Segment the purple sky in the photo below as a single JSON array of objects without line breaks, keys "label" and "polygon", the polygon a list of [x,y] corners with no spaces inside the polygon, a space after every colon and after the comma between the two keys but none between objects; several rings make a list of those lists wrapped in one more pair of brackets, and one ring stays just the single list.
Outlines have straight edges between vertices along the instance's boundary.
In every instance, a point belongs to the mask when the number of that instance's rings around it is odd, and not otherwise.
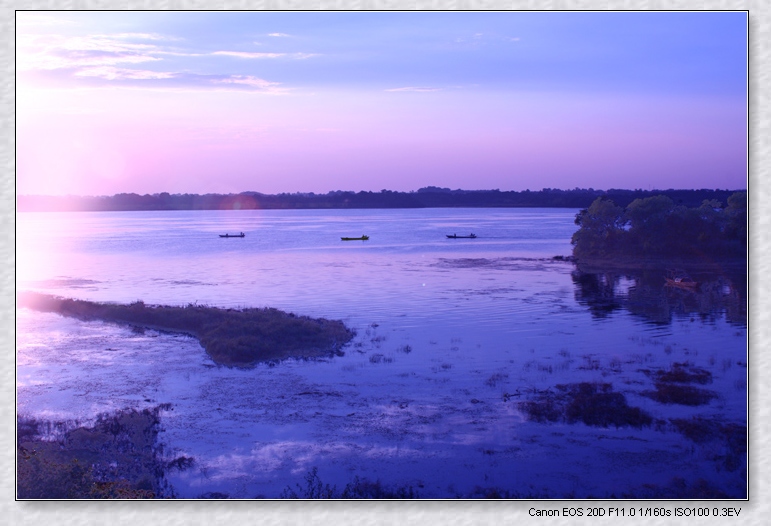
[{"label": "purple sky", "polygon": [[332,190],[413,190],[430,185],[465,189],[538,190],[542,188],[745,188],[747,175],[747,17],[743,12],[493,12],[380,12],[376,13],[290,12],[16,12],[17,75],[17,194],[107,195],[118,193],[326,192]]}]

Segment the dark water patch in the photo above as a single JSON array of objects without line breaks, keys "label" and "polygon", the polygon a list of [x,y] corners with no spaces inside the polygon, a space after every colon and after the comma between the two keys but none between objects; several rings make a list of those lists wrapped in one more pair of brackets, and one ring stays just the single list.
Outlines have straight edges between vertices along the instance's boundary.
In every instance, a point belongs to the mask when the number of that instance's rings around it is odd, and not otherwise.
[{"label": "dark water patch", "polygon": [[540,271],[556,265],[564,265],[566,260],[557,260],[553,258],[500,257],[502,258],[438,258],[438,261],[430,266],[446,269],[478,269],[483,268],[496,270],[531,271]]},{"label": "dark water patch", "polygon": [[631,490],[620,493],[619,498],[626,499],[644,499],[648,500],[669,499],[688,499],[703,500],[726,499],[744,498],[746,496],[744,492],[740,494],[731,494],[717,487],[710,482],[704,479],[700,479],[690,482],[681,477],[675,477],[667,484],[645,484]]},{"label": "dark water patch", "polygon": [[500,383],[505,382],[508,378],[509,375],[505,373],[495,373],[489,377],[484,383],[490,387],[496,387]]},{"label": "dark water patch", "polygon": [[89,279],[69,278],[63,277],[61,278],[28,282],[28,285],[35,288],[52,289],[81,289],[96,290],[98,285],[99,285],[103,282]]},{"label": "dark water patch", "polygon": [[674,419],[670,420],[677,430],[689,439],[696,443],[705,443],[713,441],[727,442],[731,449],[742,453],[746,451],[746,447],[747,431],[746,426],[734,423],[726,423],[716,418],[693,417],[689,419]]},{"label": "dark water patch", "polygon": [[628,405],[624,395],[613,391],[611,384],[582,382],[573,384],[556,385],[556,391],[549,390],[540,392],[534,399],[518,403],[531,420],[539,422],[566,422],[571,424],[579,422],[596,427],[608,427],[612,425],[616,427],[629,426],[639,428],[652,425],[652,417],[640,409]]},{"label": "dark water patch", "polygon": [[734,472],[742,468],[746,468],[747,436],[747,426],[735,423],[727,423],[717,418],[691,417],[693,418],[671,419],[670,421],[677,431],[696,444],[709,447],[711,460],[719,465],[721,469],[730,472]]},{"label": "dark water patch", "polygon": [[215,283],[211,283],[194,280],[170,280],[166,282],[175,286],[211,286],[218,285]]}]

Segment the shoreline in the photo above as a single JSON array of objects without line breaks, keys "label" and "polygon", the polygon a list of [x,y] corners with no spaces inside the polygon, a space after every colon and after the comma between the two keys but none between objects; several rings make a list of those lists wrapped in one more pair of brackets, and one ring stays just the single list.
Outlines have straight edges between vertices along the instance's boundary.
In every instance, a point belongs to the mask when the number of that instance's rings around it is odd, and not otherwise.
[{"label": "shoreline", "polygon": [[698,257],[687,258],[679,257],[638,257],[626,255],[622,256],[588,257],[572,257],[578,271],[590,273],[602,273],[610,270],[623,271],[657,270],[671,268],[681,268],[687,271],[696,272],[710,272],[719,273],[726,270],[737,271],[748,271],[748,259],[744,257],[724,257],[720,258]]}]

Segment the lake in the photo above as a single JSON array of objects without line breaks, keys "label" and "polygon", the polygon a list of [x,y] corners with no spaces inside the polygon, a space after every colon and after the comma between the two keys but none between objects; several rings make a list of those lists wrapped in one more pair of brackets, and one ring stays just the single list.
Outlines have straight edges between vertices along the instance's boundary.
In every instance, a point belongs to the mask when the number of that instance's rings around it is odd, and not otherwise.
[{"label": "lake", "polygon": [[[747,358],[746,273],[716,267],[693,276],[700,284],[696,290],[665,287],[664,270],[579,272],[575,264],[555,257],[570,255],[576,209],[402,209],[42,213],[17,213],[17,288],[94,301],[228,307],[273,307],[303,315],[339,319],[358,333],[340,357],[309,361],[293,360],[241,370],[217,366],[194,338],[17,309],[17,413],[51,421],[90,423],[99,413],[164,405],[160,438],[166,458],[182,455],[194,458],[192,467],[166,471],[170,494],[179,497],[275,498],[302,494],[310,473],[339,490],[357,478],[391,488],[412,488],[420,498],[746,498]],[[643,421],[603,420],[603,414],[630,414],[647,415]],[[447,234],[473,234],[475,239],[447,239]],[[242,232],[245,238],[220,238],[218,234]],[[367,234],[368,241],[340,241]]]}]

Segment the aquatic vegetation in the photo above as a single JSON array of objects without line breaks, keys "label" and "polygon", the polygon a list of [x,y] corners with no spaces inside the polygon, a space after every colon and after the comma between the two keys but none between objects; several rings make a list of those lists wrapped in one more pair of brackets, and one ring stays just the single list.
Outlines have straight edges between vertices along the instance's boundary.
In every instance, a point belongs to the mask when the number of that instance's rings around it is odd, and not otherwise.
[{"label": "aquatic vegetation", "polygon": [[379,480],[373,482],[365,478],[356,477],[341,490],[334,486],[323,483],[318,475],[318,467],[313,467],[304,477],[305,483],[304,487],[299,484],[295,484],[295,490],[288,485],[282,492],[279,498],[288,499],[418,499],[421,495],[411,486],[386,486]]},{"label": "aquatic vegetation", "polygon": [[556,392],[550,390],[539,392],[535,399],[521,402],[520,406],[531,420],[542,422],[554,422],[563,421],[569,423],[582,422],[588,426],[607,427],[611,425],[616,427],[629,426],[639,428],[652,425],[652,417],[640,409],[628,405],[624,395],[613,391],[611,384],[583,382],[572,384],[556,385]]},{"label": "aquatic vegetation", "polygon": [[253,365],[259,362],[274,362],[289,358],[314,358],[341,354],[341,348],[353,338],[354,334],[341,321],[304,317],[271,308],[224,309],[190,304],[184,307],[146,305],[140,300],[128,305],[104,303],[62,298],[31,292],[19,293],[18,306],[42,311],[51,312],[84,320],[99,320],[164,331],[184,333],[196,337],[213,360],[222,365],[243,367]]},{"label": "aquatic vegetation", "polygon": [[674,383],[690,383],[707,384],[712,382],[712,374],[705,369],[696,367],[687,362],[683,363],[674,363],[669,370],[662,370],[652,371],[648,370],[642,371],[647,375],[653,377],[657,382]]},{"label": "aquatic vegetation", "polygon": [[664,404],[676,404],[692,406],[703,405],[707,403],[718,395],[712,391],[684,384],[696,383],[704,385],[712,382],[712,374],[707,370],[692,366],[689,362],[683,363],[674,363],[669,370],[643,370],[642,372],[655,380],[655,391],[644,391],[643,395]]},{"label": "aquatic vegetation", "polygon": [[676,404],[692,406],[705,405],[718,396],[715,392],[686,385],[662,382],[655,382],[655,391],[645,391],[641,394],[663,404]]},{"label": "aquatic vegetation", "polygon": [[[156,441],[160,424],[159,413],[164,405],[151,409],[122,411],[112,414],[100,414],[92,427],[80,426],[76,423],[48,422],[22,416],[17,417],[17,497],[21,499],[128,499],[173,496],[164,479],[165,468],[184,469],[192,464],[192,459],[181,457],[166,464],[160,457]],[[50,431],[61,431],[52,437]]]}]

